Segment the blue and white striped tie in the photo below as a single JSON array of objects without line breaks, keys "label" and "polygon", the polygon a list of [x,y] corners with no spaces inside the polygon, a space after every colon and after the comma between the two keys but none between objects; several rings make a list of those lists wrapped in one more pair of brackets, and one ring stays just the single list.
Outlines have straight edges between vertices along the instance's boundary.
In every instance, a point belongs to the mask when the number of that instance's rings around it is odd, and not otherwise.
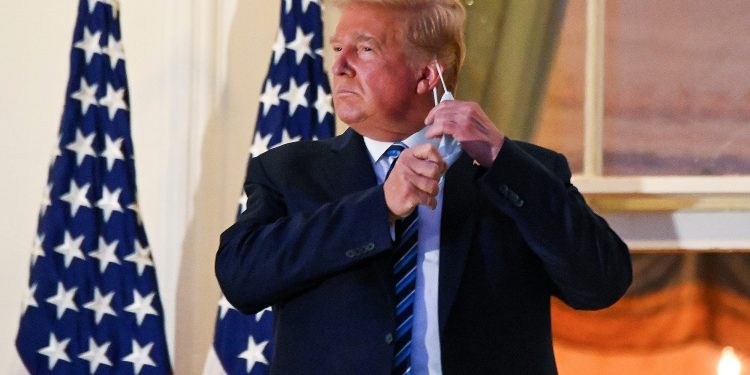
[{"label": "blue and white striped tie", "polygon": [[[395,353],[393,368],[393,374],[401,375],[410,373],[411,341],[412,335],[414,294],[416,283],[416,268],[418,229],[418,213],[416,208],[411,214],[395,223],[396,241],[394,256],[393,274],[395,282],[396,310]],[[401,144],[394,144],[386,151],[386,155],[393,159],[388,174],[389,175],[399,155],[406,148]]]}]

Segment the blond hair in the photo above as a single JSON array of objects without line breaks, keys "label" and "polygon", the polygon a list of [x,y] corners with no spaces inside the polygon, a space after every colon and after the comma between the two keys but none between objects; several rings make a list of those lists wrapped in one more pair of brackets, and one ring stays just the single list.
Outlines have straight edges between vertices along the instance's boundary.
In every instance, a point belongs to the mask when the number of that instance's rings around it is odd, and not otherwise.
[{"label": "blond hair", "polygon": [[354,4],[364,4],[375,5],[413,13],[406,26],[406,41],[419,50],[431,57],[436,57],[440,63],[448,86],[450,90],[455,90],[459,74],[465,55],[465,49],[463,29],[465,18],[465,9],[460,0],[332,0],[335,7],[342,8]]}]

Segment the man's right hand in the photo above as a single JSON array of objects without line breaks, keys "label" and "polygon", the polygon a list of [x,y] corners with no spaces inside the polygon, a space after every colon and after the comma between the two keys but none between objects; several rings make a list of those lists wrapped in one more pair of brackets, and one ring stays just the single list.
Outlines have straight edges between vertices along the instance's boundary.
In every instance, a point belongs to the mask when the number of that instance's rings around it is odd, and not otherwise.
[{"label": "man's right hand", "polygon": [[384,184],[385,200],[390,212],[389,218],[391,222],[407,216],[421,203],[435,208],[437,204],[437,197],[439,190],[439,180],[446,170],[447,166],[435,147],[430,144],[423,144],[414,147],[405,149],[400,155],[393,169]]}]

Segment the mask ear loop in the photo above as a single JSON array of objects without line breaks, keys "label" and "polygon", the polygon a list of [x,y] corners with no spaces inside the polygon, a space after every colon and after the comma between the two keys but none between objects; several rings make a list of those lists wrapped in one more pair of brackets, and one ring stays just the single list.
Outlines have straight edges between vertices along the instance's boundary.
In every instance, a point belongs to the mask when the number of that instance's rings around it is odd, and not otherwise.
[{"label": "mask ear loop", "polygon": [[447,88],[442,72],[442,69],[440,65],[436,59],[435,62],[438,71],[439,77],[441,81],[444,91],[445,92],[450,92]]}]

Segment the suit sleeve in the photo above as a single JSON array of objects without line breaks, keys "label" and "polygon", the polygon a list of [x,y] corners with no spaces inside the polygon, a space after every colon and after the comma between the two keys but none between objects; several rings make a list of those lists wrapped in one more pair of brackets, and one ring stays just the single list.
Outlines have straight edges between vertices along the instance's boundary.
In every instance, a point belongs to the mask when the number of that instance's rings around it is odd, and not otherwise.
[{"label": "suit sleeve", "polygon": [[525,241],[542,262],[556,289],[555,293],[570,306],[579,309],[597,309],[606,307],[617,301],[626,291],[632,281],[632,267],[628,248],[604,220],[592,211],[576,188],[570,183],[571,173],[566,160],[561,154],[547,152],[544,159],[532,157],[515,142],[506,139],[493,165],[480,179],[481,189],[494,205],[513,219]]},{"label": "suit sleeve", "polygon": [[289,212],[283,192],[265,170],[263,157],[250,162],[245,189],[248,199],[248,207],[235,224],[222,233],[215,263],[215,272],[223,293],[230,303],[243,313],[253,313],[285,300],[316,285],[332,275],[360,264],[370,258],[390,249],[391,241],[388,230],[386,206],[382,186],[377,186],[345,196],[305,212]]}]

